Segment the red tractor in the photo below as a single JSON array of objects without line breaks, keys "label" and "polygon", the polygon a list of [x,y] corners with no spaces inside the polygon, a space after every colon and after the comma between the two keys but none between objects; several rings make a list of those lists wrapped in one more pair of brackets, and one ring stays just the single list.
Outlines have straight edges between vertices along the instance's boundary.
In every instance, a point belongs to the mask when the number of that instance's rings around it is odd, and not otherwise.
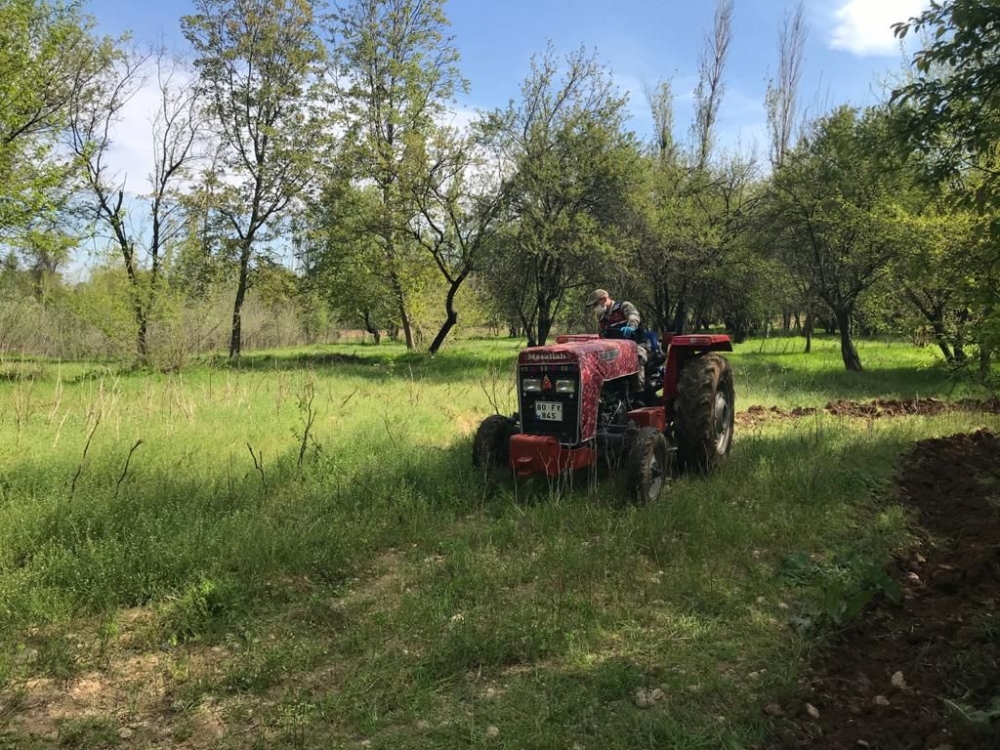
[{"label": "red tractor", "polygon": [[556,344],[525,349],[519,353],[517,369],[518,413],[512,416],[492,415],[480,424],[473,442],[473,465],[490,474],[513,472],[518,478],[539,475],[554,477],[603,462],[624,468],[627,494],[635,503],[656,500],[675,465],[684,470],[710,472],[730,451],[733,439],[735,398],[733,376],[728,360],[718,352],[733,351],[728,335],[698,335],[665,336],[665,353],[653,335],[643,386],[640,390],[638,349],[634,340],[601,338],[596,335],[566,335],[557,337]]}]

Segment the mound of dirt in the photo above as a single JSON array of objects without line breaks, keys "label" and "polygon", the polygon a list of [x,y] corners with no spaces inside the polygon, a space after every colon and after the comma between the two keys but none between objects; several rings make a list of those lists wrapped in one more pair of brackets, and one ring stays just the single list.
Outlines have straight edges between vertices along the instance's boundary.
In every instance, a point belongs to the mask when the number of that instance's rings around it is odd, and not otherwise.
[{"label": "mound of dirt", "polygon": [[751,406],[747,410],[736,415],[738,423],[742,426],[751,426],[773,419],[794,419],[817,414],[823,412],[834,416],[873,419],[879,418],[917,415],[922,416],[935,416],[955,411],[1000,413],[1000,402],[995,399],[986,400],[968,399],[950,402],[932,398],[921,399],[877,399],[867,402],[840,400],[828,402],[822,409],[814,407],[798,407],[788,410],[777,407]]},{"label": "mound of dirt", "polygon": [[971,434],[919,442],[905,460],[898,481],[899,500],[916,510],[925,535],[919,549],[896,561],[892,572],[905,593],[898,605],[882,601],[872,606],[813,664],[804,698],[781,709],[788,718],[778,724],[778,739],[768,747],[784,750],[794,748],[909,750],[954,750],[1000,747],[1000,618],[995,611],[1000,599],[1000,437],[984,430]]}]

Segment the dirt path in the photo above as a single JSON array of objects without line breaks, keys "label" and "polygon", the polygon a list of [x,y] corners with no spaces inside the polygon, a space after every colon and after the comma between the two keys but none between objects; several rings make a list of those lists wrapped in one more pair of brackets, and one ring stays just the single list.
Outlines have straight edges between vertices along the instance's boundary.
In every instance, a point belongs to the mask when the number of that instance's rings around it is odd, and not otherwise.
[{"label": "dirt path", "polygon": [[1000,401],[992,400],[965,399],[952,402],[931,398],[909,400],[903,399],[878,399],[868,402],[861,402],[845,400],[831,401],[823,407],[797,407],[791,410],[755,405],[736,415],[737,423],[743,427],[750,427],[767,421],[794,419],[824,413],[835,416],[874,419],[878,418],[916,415],[923,416],[934,416],[957,411],[1000,414]]},{"label": "dirt path", "polygon": [[984,430],[977,433],[919,442],[906,458],[897,484],[900,500],[916,510],[924,542],[905,559],[897,560],[893,573],[905,593],[899,605],[883,602],[873,606],[813,665],[804,701],[770,709],[787,717],[778,720],[778,738],[770,747],[778,750],[797,748],[907,750],[950,750],[1000,748],[1000,558],[1000,437]]}]

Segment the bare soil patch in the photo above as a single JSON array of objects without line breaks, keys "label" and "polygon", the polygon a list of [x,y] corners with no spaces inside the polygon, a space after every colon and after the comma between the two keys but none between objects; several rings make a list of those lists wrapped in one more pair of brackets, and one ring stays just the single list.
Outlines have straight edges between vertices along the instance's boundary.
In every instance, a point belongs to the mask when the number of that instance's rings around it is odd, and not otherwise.
[{"label": "bare soil patch", "polygon": [[1000,615],[996,608],[1000,598],[1000,437],[982,429],[977,433],[920,441],[905,459],[897,482],[900,501],[915,509],[924,540],[904,558],[895,561],[892,572],[905,593],[897,605],[882,600],[873,605],[816,660],[807,681],[806,694],[791,704],[768,706],[767,713],[786,717],[778,719],[778,737],[769,747],[776,749],[804,748],[906,750],[953,750],[1000,747]]},{"label": "bare soil patch", "polygon": [[870,419],[907,416],[936,416],[952,412],[968,412],[1000,414],[1000,400],[964,399],[952,402],[931,398],[916,399],[877,399],[867,402],[840,400],[828,402],[824,407],[798,407],[789,410],[776,407],[752,406],[736,415],[737,423],[745,427],[773,420],[788,420],[826,413],[834,416]]}]

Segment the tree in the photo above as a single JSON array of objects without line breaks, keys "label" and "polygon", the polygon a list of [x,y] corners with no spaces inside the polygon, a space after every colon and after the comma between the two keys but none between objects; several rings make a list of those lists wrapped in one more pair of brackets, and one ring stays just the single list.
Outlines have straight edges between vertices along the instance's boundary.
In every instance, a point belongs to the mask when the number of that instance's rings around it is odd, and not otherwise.
[{"label": "tree", "polygon": [[[1000,104],[1000,2],[996,0],[936,0],[920,15],[894,27],[900,39],[912,31],[926,32],[928,41],[914,56],[915,76],[893,92],[892,101],[898,105],[899,132],[903,137],[904,148],[918,150],[934,164],[933,180],[959,188],[951,192],[977,210],[988,222],[989,263],[982,290],[996,290],[1000,285],[1000,223]],[[1000,347],[1000,309],[995,291],[978,299],[983,318],[979,346],[982,375],[989,376],[992,351]]]},{"label": "tree", "polygon": [[912,216],[911,241],[900,261],[894,280],[906,299],[923,320],[947,362],[964,362],[969,324],[980,321],[972,321],[970,304],[973,299],[974,276],[970,262],[976,255],[975,224],[973,216],[967,212],[963,214],[948,210],[945,206],[932,204],[921,214]]},{"label": "tree", "polygon": [[847,369],[861,371],[862,365],[852,338],[852,323],[860,297],[883,278],[908,241],[907,215],[897,199],[908,176],[897,159],[881,150],[888,137],[888,119],[883,111],[869,110],[861,116],[852,108],[842,107],[813,124],[812,131],[789,155],[781,168],[775,172],[768,203],[759,216],[762,226],[771,228],[772,242],[803,289],[816,294],[830,309],[840,329],[842,358]]},{"label": "tree", "polygon": [[177,184],[187,176],[189,168],[197,157],[196,144],[201,133],[202,121],[194,88],[185,81],[184,71],[177,62],[170,62],[162,51],[156,55],[154,68],[160,103],[150,132],[154,159],[149,175],[148,212],[149,226],[144,228],[131,223],[128,210],[139,202],[139,196],[128,194],[127,175],[112,174],[107,159],[112,143],[113,128],[123,109],[145,82],[143,71],[149,60],[133,51],[120,50],[90,89],[80,91],[73,97],[69,122],[69,146],[83,166],[83,178],[92,197],[86,212],[108,229],[124,263],[136,326],[136,347],[140,359],[146,363],[149,354],[147,336],[150,319],[159,291],[164,253],[181,228]]},{"label": "tree", "polygon": [[347,128],[342,155],[353,179],[373,183],[380,206],[369,227],[382,252],[380,263],[393,296],[408,349],[415,348],[407,279],[421,275],[409,266],[420,266],[426,259],[414,244],[409,226],[420,212],[421,191],[430,187],[419,169],[406,165],[411,158],[419,162],[434,131],[435,119],[443,116],[455,93],[468,88],[457,67],[458,53],[452,38],[446,35],[447,23],[443,0],[355,0],[338,8],[329,21],[334,60],[335,92]]},{"label": "tree", "polygon": [[325,181],[320,195],[310,202],[300,242],[300,255],[309,289],[325,299],[333,311],[345,322],[360,326],[374,337],[376,344],[380,343],[382,329],[396,329],[401,325],[397,316],[399,308],[383,270],[384,248],[372,228],[380,215],[380,197],[375,186],[357,186],[345,170],[333,170]]},{"label": "tree", "polygon": [[1000,169],[998,165],[1000,137],[1000,42],[1000,2],[996,0],[938,0],[920,15],[893,27],[897,36],[903,38],[912,31],[928,32],[930,41],[915,54],[913,64],[917,75],[893,92],[892,102],[903,105],[900,131],[908,136],[907,144],[933,156],[940,178],[960,178],[969,171],[979,173],[975,194],[978,206],[1000,207]]},{"label": "tree", "polygon": [[431,354],[436,354],[458,319],[455,298],[464,281],[478,268],[482,256],[495,236],[500,222],[504,199],[497,170],[489,171],[487,158],[477,146],[477,139],[472,136],[462,136],[451,128],[440,128],[427,144],[424,158],[415,161],[413,168],[425,179],[414,179],[414,200],[420,214],[410,225],[415,240],[433,257],[436,266],[448,285],[445,302],[445,320],[429,348]]},{"label": "tree", "polygon": [[778,47],[779,57],[777,82],[769,81],[765,102],[766,106],[770,146],[770,158],[772,169],[780,168],[792,143],[798,112],[798,91],[803,68],[805,43],[808,31],[804,17],[804,10],[801,0],[793,10],[787,13],[780,28]]},{"label": "tree", "polygon": [[254,259],[269,228],[273,230],[285,211],[301,197],[321,171],[318,164],[328,133],[328,123],[319,108],[324,46],[314,30],[313,6],[310,0],[196,0],[196,14],[182,18],[183,33],[195,50],[200,92],[206,99],[218,142],[224,178],[218,184],[218,202],[215,208],[233,232],[238,265],[238,278],[233,310],[229,355],[236,359],[241,353],[241,310],[252,279]]},{"label": "tree", "polygon": [[733,3],[729,0],[718,0],[712,31],[706,34],[699,61],[699,81],[694,93],[695,115],[690,127],[690,142],[680,148],[672,138],[673,98],[671,88],[662,82],[649,98],[656,130],[648,182],[645,225],[641,241],[634,246],[632,265],[637,269],[633,297],[640,302],[649,322],[662,330],[683,333],[693,312],[696,324],[718,294],[720,281],[728,277],[719,274],[733,238],[725,229],[744,198],[747,181],[753,172],[753,159],[725,158],[719,164],[715,154],[716,129],[725,91],[725,70],[732,38]]},{"label": "tree", "polygon": [[[23,242],[27,234],[51,227],[59,210],[69,197],[68,183],[73,174],[73,164],[57,148],[59,137],[66,125],[71,100],[79,91],[88,90],[109,63],[113,42],[93,36],[93,19],[82,14],[77,4],[51,4],[42,0],[0,0],[0,240]],[[58,263],[65,251],[53,255],[49,246],[43,265]]]},{"label": "tree", "polygon": [[718,0],[715,13],[712,33],[706,36],[704,46],[699,63],[699,82],[695,92],[695,119],[692,125],[696,158],[695,162],[700,170],[706,168],[710,160],[714,145],[715,129],[725,90],[724,79],[725,67],[732,38],[731,28],[733,12],[733,0]]},{"label": "tree", "polygon": [[510,301],[532,344],[544,344],[567,293],[579,288],[618,262],[620,231],[633,212],[642,164],[637,142],[623,127],[626,99],[617,93],[607,72],[582,48],[559,61],[551,45],[543,56],[533,58],[530,75],[522,82],[522,100],[490,114],[483,126],[488,143],[509,167],[504,189],[507,196],[507,224],[497,246],[504,256],[492,262],[490,277],[494,295]]}]

